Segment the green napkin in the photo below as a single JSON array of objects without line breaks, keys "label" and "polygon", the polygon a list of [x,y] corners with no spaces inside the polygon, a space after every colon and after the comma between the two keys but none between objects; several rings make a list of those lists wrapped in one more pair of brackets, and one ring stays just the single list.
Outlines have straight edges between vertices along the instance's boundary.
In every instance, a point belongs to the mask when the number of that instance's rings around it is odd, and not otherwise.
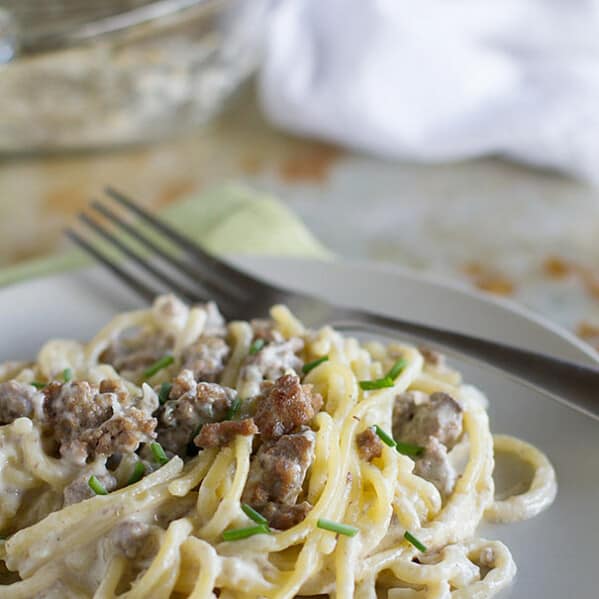
[{"label": "green napkin", "polygon": [[[200,242],[208,250],[215,253],[247,254],[263,254],[324,258],[331,257],[330,253],[310,232],[298,218],[284,207],[277,199],[238,185],[229,184],[212,189],[198,196],[192,196],[165,209],[161,216],[192,238]],[[31,278],[50,274],[82,266],[91,261],[83,253],[74,250],[13,266],[0,271],[0,285],[5,285]]]}]

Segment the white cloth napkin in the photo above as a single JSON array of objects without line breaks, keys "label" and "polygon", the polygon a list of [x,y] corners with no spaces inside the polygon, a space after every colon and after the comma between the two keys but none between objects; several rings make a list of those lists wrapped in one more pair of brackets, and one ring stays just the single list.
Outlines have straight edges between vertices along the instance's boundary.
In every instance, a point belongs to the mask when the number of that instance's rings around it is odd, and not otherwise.
[{"label": "white cloth napkin", "polygon": [[538,165],[556,168],[599,183],[599,0],[279,0],[271,21],[259,86],[262,107],[273,124],[297,133],[310,135],[387,157],[436,162],[487,154],[499,154]]}]

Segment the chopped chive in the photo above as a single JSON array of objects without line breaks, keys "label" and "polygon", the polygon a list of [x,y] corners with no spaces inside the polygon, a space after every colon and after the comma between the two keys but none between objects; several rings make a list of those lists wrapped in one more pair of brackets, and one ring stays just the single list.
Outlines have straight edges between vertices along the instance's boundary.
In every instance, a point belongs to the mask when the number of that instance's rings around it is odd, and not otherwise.
[{"label": "chopped chive", "polygon": [[172,388],[172,383],[168,382],[163,382],[161,385],[158,396],[159,398],[159,404],[162,405],[168,400],[170,392]]},{"label": "chopped chive", "polygon": [[397,360],[385,376],[389,378],[394,381],[399,375],[403,370],[408,363],[406,359],[402,358]]},{"label": "chopped chive", "polygon": [[232,403],[227,412],[227,420],[233,420],[236,416],[241,406],[241,399],[239,398],[235,398]]},{"label": "chopped chive", "polygon": [[63,372],[63,379],[65,383],[71,381],[73,378],[73,372],[71,368],[65,368]]},{"label": "chopped chive", "polygon": [[268,520],[258,512],[246,503],[242,503],[241,507],[243,511],[250,519],[259,524],[264,525],[268,527]]},{"label": "chopped chive", "polygon": [[317,522],[318,529],[319,528],[347,536],[352,537],[356,535],[359,531],[359,529],[353,526],[348,525],[336,522],[326,519],[320,518]]},{"label": "chopped chive", "polygon": [[223,540],[228,541],[233,541],[248,538],[257,534],[265,534],[269,533],[269,529],[263,524],[257,524],[259,525],[244,528],[228,530],[223,532]]},{"label": "chopped chive", "polygon": [[387,376],[373,380],[359,381],[359,385],[362,390],[377,390],[379,389],[393,387],[394,383],[392,379]]},{"label": "chopped chive", "polygon": [[265,344],[265,343],[264,339],[259,338],[252,342],[252,343],[249,348],[249,352],[248,350],[249,355],[254,355],[259,351],[262,349]]},{"label": "chopped chive", "polygon": [[409,542],[416,548],[423,553],[427,551],[427,550],[426,546],[408,531],[405,531],[404,536],[405,539]]},{"label": "chopped chive", "polygon": [[387,445],[390,447],[396,447],[396,443],[392,437],[383,430],[378,425],[374,424],[375,432],[380,439]]},{"label": "chopped chive", "polygon": [[161,445],[157,442],[153,442],[149,445],[154,459],[158,464],[163,465],[170,461]]},{"label": "chopped chive", "polygon": [[174,357],[171,355],[165,355],[150,366],[143,372],[143,378],[146,379],[150,378],[158,372],[174,363]]},{"label": "chopped chive", "polygon": [[412,457],[421,455],[424,451],[424,447],[408,443],[405,443],[398,441],[395,442],[396,450],[400,453]]},{"label": "chopped chive", "polygon": [[46,383],[37,381],[33,381],[33,382],[28,383],[38,389],[43,389],[46,385]]},{"label": "chopped chive", "polygon": [[131,485],[136,483],[140,481],[143,477],[145,473],[145,466],[141,461],[137,461],[135,465],[131,475],[126,485]]},{"label": "chopped chive", "polygon": [[88,483],[89,487],[93,490],[96,495],[106,495],[109,493],[104,486],[97,478],[94,474],[89,478]]},{"label": "chopped chive", "polygon": [[306,374],[321,364],[329,360],[329,356],[327,355],[310,362],[307,363],[303,365],[302,370],[303,373]]}]

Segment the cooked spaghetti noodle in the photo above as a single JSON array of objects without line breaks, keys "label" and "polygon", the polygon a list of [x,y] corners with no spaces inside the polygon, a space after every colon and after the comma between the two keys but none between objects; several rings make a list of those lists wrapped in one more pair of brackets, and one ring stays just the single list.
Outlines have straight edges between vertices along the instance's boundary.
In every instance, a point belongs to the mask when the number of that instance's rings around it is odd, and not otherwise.
[{"label": "cooked spaghetti noodle", "polygon": [[329,328],[308,331],[283,305],[272,308],[270,320],[224,323],[213,304],[189,308],[167,295],[149,309],[119,315],[88,344],[53,339],[42,348],[35,363],[4,365],[0,371],[0,520],[0,596],[12,599],[41,597],[146,598],[287,598],[315,595],[365,599],[490,598],[511,581],[517,570],[508,548],[500,542],[476,537],[476,528],[485,516],[505,522],[531,517],[549,505],[557,492],[554,471],[545,456],[528,444],[506,436],[495,438],[500,450],[517,454],[536,471],[529,490],[498,502],[494,498],[494,446],[482,393],[461,383],[460,374],[446,366],[439,354],[402,344],[360,343]]}]

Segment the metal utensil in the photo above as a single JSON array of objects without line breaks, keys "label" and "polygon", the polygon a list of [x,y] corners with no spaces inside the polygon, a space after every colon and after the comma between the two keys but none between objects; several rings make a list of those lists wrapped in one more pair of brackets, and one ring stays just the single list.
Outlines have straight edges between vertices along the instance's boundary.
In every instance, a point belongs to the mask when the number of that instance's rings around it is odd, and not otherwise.
[{"label": "metal utensil", "polygon": [[[457,332],[377,314],[361,309],[336,306],[321,299],[279,287],[253,276],[206,252],[194,242],[115,189],[107,188],[106,194],[128,212],[142,221],[145,228],[127,221],[106,204],[96,201],[91,204],[92,209],[149,251],[156,260],[151,260],[101,223],[98,219],[87,214],[79,215],[82,222],[145,272],[145,276],[134,273],[111,255],[70,228],[66,232],[68,237],[112,272],[147,301],[166,291],[172,291],[190,302],[216,301],[228,319],[248,319],[265,314],[271,305],[281,303],[288,305],[293,312],[309,326],[317,327],[328,324],[340,330],[369,331],[385,334],[395,331],[450,348],[464,355],[497,368],[594,417],[599,418],[599,368],[586,366]],[[176,252],[165,249],[165,239]]]}]

